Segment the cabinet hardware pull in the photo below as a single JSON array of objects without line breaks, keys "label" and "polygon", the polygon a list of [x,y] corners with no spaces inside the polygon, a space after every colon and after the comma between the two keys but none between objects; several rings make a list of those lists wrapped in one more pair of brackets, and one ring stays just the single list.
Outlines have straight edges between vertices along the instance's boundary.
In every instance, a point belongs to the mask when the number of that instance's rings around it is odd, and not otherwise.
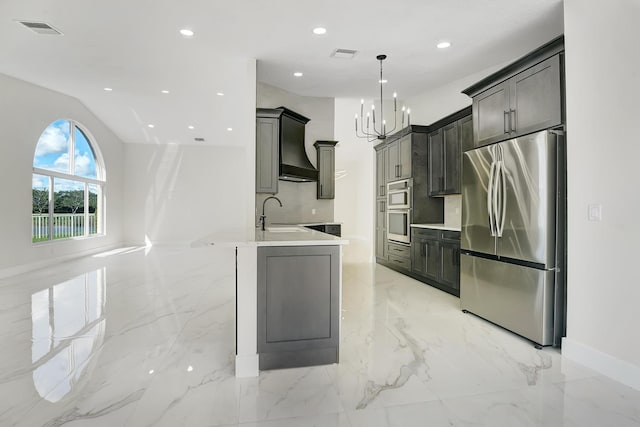
[{"label": "cabinet hardware pull", "polygon": [[510,112],[506,111],[504,111],[504,118],[503,127],[504,133],[509,133],[510,131],[510,122],[507,124],[508,121],[510,121]]},{"label": "cabinet hardware pull", "polygon": [[402,165],[400,165],[402,164],[398,165],[399,171],[398,177],[401,177],[402,175]]},{"label": "cabinet hardware pull", "polygon": [[510,112],[510,123],[511,131],[515,133],[516,131],[516,113],[515,109],[511,109]]}]

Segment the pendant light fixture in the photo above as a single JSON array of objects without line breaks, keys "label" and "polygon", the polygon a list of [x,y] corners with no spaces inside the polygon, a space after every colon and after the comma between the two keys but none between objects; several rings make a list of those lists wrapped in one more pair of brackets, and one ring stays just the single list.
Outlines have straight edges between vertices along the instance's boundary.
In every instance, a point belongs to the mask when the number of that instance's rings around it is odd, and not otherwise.
[{"label": "pendant light fixture", "polygon": [[[389,134],[395,131],[397,123],[397,93],[393,92],[394,118],[393,128],[387,130],[386,121],[384,114],[383,89],[383,84],[387,82],[383,78],[383,61],[388,57],[382,54],[375,57],[380,63],[380,77],[379,81],[380,87],[380,106],[379,121],[376,120],[375,106],[372,103],[371,112],[367,112],[365,123],[364,108],[364,99],[361,100],[360,114],[355,114],[355,124],[356,136],[360,138],[365,138],[370,142],[376,140],[385,140]],[[407,125],[410,125],[410,109],[405,109],[404,105],[401,110],[401,129],[404,127],[405,111],[407,116]],[[358,120],[361,124],[361,130],[358,126]]]}]

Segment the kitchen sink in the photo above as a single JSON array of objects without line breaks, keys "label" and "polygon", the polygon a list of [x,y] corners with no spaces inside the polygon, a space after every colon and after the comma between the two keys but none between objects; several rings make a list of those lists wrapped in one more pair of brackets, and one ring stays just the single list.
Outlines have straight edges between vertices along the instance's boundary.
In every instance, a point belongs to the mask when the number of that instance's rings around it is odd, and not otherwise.
[{"label": "kitchen sink", "polygon": [[289,233],[296,232],[305,232],[309,231],[305,229],[300,227],[268,227],[267,226],[266,231],[273,232]]}]

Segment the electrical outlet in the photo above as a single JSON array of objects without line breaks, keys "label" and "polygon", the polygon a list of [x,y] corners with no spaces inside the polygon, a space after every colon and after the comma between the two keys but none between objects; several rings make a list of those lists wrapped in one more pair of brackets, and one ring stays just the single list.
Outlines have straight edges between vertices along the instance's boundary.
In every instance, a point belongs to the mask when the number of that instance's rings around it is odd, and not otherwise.
[{"label": "electrical outlet", "polygon": [[315,215],[316,213],[316,209],[315,208],[311,210],[312,215]]},{"label": "electrical outlet", "polygon": [[589,204],[588,207],[588,220],[591,221],[595,221],[597,222],[602,220],[602,205],[600,204]]}]

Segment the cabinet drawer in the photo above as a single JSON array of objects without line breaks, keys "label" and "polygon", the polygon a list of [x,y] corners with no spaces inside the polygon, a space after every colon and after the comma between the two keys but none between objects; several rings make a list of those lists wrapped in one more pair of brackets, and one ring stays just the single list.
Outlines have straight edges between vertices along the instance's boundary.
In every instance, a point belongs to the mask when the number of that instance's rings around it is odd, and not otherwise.
[{"label": "cabinet drawer", "polygon": [[440,235],[440,239],[443,240],[448,241],[459,242],[460,240],[460,232],[456,231],[442,231]]},{"label": "cabinet drawer", "polygon": [[412,228],[412,239],[414,235],[416,239],[417,238],[439,238],[440,234],[439,230],[432,229],[416,228]]},{"label": "cabinet drawer", "polygon": [[388,246],[388,253],[391,257],[391,255],[395,255],[397,257],[410,258],[410,246],[406,246],[393,244],[389,243]]},{"label": "cabinet drawer", "polygon": [[410,258],[399,257],[394,255],[390,253],[388,256],[388,261],[394,265],[409,270],[411,269],[411,265]]}]

